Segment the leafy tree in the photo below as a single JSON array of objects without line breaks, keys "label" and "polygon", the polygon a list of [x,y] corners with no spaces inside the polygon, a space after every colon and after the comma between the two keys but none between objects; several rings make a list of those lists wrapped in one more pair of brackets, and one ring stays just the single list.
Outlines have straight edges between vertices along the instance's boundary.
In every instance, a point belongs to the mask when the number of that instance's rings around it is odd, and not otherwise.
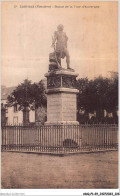
[{"label": "leafy tree", "polygon": [[117,78],[112,78],[114,79],[110,80],[108,90],[107,88],[106,96],[107,98],[106,109],[108,112],[112,112],[113,114],[113,116],[116,120],[117,122],[117,117],[118,119],[116,111],[118,110],[118,77],[115,77]]},{"label": "leafy tree", "polygon": [[77,86],[80,91],[79,90],[78,101],[78,110],[83,109],[81,110],[85,110],[86,113],[91,113],[95,111],[96,111],[96,117],[99,123],[104,117],[104,109],[105,109],[109,112],[113,112],[115,113],[118,103],[118,78],[116,78],[113,80],[112,80],[109,78],[104,78],[100,76],[92,80],[89,80],[86,78],[79,79],[77,82]]},{"label": "leafy tree", "polygon": [[38,83],[33,83],[30,81],[31,80],[25,79],[23,83],[19,84],[13,92],[8,96],[7,101],[8,99],[8,104],[12,106],[17,104],[19,106],[19,110],[24,110],[22,111],[26,113],[25,114],[24,116],[26,117],[25,121],[29,121],[27,119],[27,112],[28,114],[29,110],[33,110],[36,109],[41,106],[46,106],[47,100],[46,101],[45,89],[44,84],[42,80]]},{"label": "leafy tree", "polygon": [[85,91],[87,88],[89,84],[88,78],[80,78],[79,80],[78,78],[77,85],[76,86],[79,91],[77,102],[78,108],[78,110],[82,109],[80,110],[85,110],[86,109],[85,104],[86,101],[84,100],[85,96],[84,98],[85,94]]}]

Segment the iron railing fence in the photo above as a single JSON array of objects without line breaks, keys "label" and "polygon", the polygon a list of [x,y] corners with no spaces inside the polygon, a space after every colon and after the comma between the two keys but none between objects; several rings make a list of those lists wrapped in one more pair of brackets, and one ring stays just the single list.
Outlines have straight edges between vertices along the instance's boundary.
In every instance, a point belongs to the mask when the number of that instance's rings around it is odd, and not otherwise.
[{"label": "iron railing fence", "polygon": [[2,126],[1,131],[1,150],[4,151],[16,151],[37,152],[50,152],[61,153],[89,151],[97,151],[107,149],[107,150],[116,149],[118,148],[118,125],[114,124],[111,125],[107,124],[95,124],[93,125],[86,124],[82,125],[56,125],[34,126],[27,126],[19,125],[13,126],[9,125],[5,126]]}]

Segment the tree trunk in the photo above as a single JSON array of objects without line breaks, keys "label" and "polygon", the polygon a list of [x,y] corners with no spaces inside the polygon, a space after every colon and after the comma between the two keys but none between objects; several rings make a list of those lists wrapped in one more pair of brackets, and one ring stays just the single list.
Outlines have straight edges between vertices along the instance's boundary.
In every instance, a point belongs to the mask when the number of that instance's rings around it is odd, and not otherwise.
[{"label": "tree trunk", "polygon": [[115,110],[111,113],[113,113],[113,117],[114,123],[118,123],[118,118],[117,111]]},{"label": "tree trunk", "polygon": [[28,108],[24,108],[23,113],[23,123],[24,125],[29,124],[29,109]]},{"label": "tree trunk", "polygon": [[5,108],[1,108],[1,125],[6,125],[6,109]]},{"label": "tree trunk", "polygon": [[104,110],[101,108],[100,108],[96,110],[96,118],[98,122],[102,122],[104,118]]}]

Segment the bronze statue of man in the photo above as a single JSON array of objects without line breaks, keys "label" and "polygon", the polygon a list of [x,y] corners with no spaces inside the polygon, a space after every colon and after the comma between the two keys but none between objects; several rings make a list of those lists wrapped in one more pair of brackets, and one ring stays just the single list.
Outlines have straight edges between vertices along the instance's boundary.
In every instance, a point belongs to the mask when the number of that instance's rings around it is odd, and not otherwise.
[{"label": "bronze statue of man", "polygon": [[[64,58],[66,56],[67,69],[71,69],[70,66],[70,58],[69,53],[67,48],[67,44],[68,38],[65,32],[63,32],[64,27],[61,23],[57,28],[58,30],[54,32],[54,37],[52,43],[52,47],[54,47],[55,49],[55,52],[58,64],[59,64],[59,68],[61,65],[61,58]],[[56,43],[56,47],[55,47],[55,43]]]}]

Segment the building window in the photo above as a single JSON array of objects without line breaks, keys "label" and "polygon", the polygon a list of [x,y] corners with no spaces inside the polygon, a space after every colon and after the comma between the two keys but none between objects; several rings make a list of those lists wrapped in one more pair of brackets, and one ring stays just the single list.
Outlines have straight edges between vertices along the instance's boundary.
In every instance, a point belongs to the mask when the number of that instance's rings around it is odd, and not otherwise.
[{"label": "building window", "polygon": [[13,117],[13,125],[17,125],[18,123],[18,117]]},{"label": "building window", "polygon": [[7,104],[5,105],[6,113],[8,113],[8,108]]},{"label": "building window", "polygon": [[18,110],[17,105],[14,105],[14,112],[17,112]]},{"label": "building window", "polygon": [[6,124],[8,124],[8,117],[6,117]]}]

